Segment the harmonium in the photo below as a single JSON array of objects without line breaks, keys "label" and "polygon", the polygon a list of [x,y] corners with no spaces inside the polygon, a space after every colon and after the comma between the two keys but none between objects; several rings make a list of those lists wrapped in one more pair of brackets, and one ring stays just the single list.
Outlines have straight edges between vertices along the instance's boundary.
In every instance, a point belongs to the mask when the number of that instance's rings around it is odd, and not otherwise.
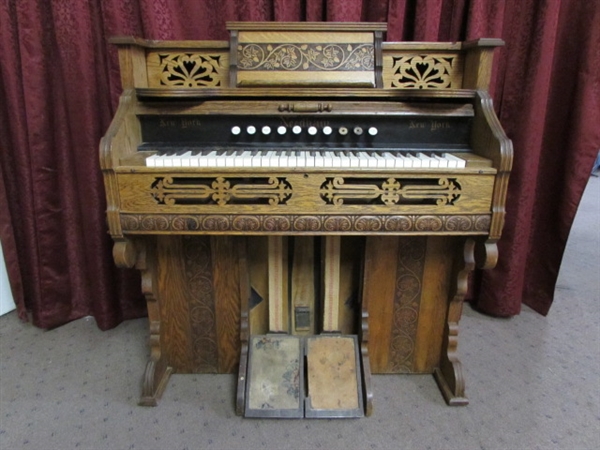
[{"label": "harmonium", "polygon": [[512,146],[496,117],[488,90],[494,48],[504,43],[496,38],[454,43],[384,42],[384,23],[313,23],[229,22],[230,41],[156,41],[125,37],[111,39],[118,47],[123,92],[114,118],[99,147],[107,198],[107,216],[117,266],[138,268],[148,308],[150,356],[142,379],[141,405],[155,406],[173,373],[237,373],[236,413],[250,417],[359,417],[372,414],[373,401],[371,374],[433,374],[448,405],[466,405],[465,382],[457,351],[460,315],[472,269],[494,267],[504,219],[506,191],[512,160]]}]

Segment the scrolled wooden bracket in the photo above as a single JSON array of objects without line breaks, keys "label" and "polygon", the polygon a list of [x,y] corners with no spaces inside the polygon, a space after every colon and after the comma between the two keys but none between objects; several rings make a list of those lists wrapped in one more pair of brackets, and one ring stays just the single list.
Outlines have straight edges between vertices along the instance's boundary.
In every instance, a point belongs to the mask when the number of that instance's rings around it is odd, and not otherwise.
[{"label": "scrolled wooden bracket", "polygon": [[133,268],[135,265],[137,260],[138,254],[135,244],[133,241],[127,238],[121,238],[116,240],[113,248],[113,258],[117,266],[121,268]]},{"label": "scrolled wooden bracket", "polygon": [[288,103],[284,104],[280,104],[278,108],[280,112],[332,112],[333,108],[332,104],[327,103]]},{"label": "scrolled wooden bracket", "polygon": [[489,240],[484,241],[478,241],[475,248],[475,260],[478,268],[486,270],[494,268],[496,265],[499,257],[497,244],[495,240]]}]

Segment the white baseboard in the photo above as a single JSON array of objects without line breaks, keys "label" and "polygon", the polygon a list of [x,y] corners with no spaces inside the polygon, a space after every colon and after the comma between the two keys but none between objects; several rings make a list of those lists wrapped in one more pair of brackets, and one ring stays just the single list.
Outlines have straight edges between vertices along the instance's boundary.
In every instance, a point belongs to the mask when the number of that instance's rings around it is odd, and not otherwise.
[{"label": "white baseboard", "polygon": [[5,314],[15,309],[16,308],[9,283],[4,257],[3,255],[1,243],[0,244],[0,316]]}]

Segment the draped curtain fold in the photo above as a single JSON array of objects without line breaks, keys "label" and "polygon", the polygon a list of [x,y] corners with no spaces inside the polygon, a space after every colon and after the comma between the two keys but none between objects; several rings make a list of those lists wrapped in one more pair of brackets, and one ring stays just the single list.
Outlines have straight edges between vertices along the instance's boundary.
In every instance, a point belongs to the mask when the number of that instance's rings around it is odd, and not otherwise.
[{"label": "draped curtain fold", "polygon": [[52,328],[82,316],[93,315],[103,330],[117,325],[120,321],[146,314],[136,271],[115,268],[105,218],[105,195],[98,159],[98,144],[115,112],[121,88],[116,50],[106,42],[109,36],[130,35],[153,39],[228,39],[225,21],[384,21],[388,23],[387,41],[451,41],[490,37],[504,38],[507,45],[498,52],[491,90],[500,120],[514,144],[515,158],[507,201],[508,211],[497,268],[480,275],[474,299],[480,310],[503,317],[519,313],[522,301],[544,314],[548,312],[569,230],[600,143],[600,26],[599,3],[573,0],[419,0],[203,0],[0,0],[0,234],[19,316],[42,328]]}]

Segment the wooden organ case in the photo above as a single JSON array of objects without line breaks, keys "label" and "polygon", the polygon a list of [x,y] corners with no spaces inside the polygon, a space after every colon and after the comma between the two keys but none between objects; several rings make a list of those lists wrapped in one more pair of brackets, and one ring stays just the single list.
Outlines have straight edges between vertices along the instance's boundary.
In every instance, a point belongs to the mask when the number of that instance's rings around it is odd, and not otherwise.
[{"label": "wooden organ case", "polygon": [[231,41],[154,41],[117,37],[123,90],[118,110],[99,148],[108,201],[107,215],[117,266],[140,269],[148,309],[151,353],[143,379],[141,405],[156,405],[171,373],[238,373],[237,413],[252,417],[354,417],[372,413],[371,373],[433,373],[448,405],[466,405],[465,384],[457,353],[458,325],[469,272],[475,267],[493,268],[504,220],[507,183],[512,162],[512,148],[494,112],[488,89],[494,48],[503,42],[491,38],[461,43],[383,43],[384,23],[247,23],[228,23]]}]

